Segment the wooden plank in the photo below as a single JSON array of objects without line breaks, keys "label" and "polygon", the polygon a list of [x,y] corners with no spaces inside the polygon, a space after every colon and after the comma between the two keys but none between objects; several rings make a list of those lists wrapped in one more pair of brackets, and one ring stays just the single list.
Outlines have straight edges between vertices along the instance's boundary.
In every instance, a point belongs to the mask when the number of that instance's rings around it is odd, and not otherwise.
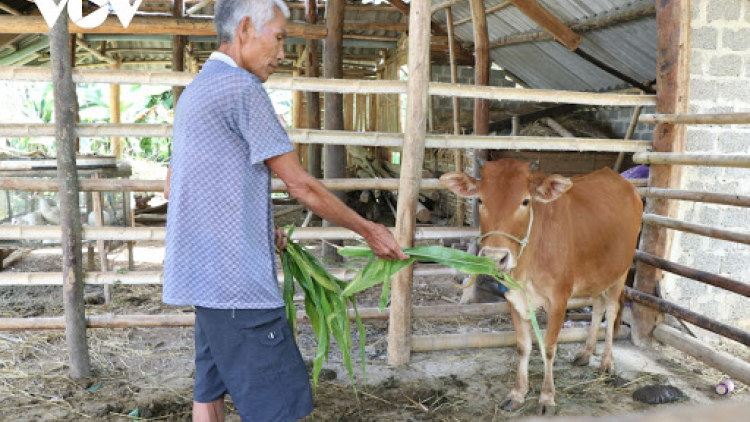
[{"label": "wooden plank", "polygon": [[573,51],[577,50],[583,39],[559,19],[534,0],[511,0],[515,6],[555,38],[559,42],[568,48]]},{"label": "wooden plank", "polygon": [[[409,69],[406,116],[399,188],[399,199],[397,207],[396,238],[401,247],[413,246],[414,241],[415,218],[422,168],[424,161],[429,80],[430,24],[429,2],[422,1],[411,4],[409,19],[408,65]],[[413,265],[395,275],[392,287],[388,340],[388,362],[394,366],[400,366],[409,363],[411,350],[411,320]]]},{"label": "wooden plank", "polygon": [[[102,24],[93,28],[83,28],[71,23],[69,28],[70,33],[97,34],[155,34],[178,35],[196,35],[215,36],[216,32],[214,28],[212,19],[190,18],[178,18],[154,16],[135,16],[125,29],[117,17],[111,16],[104,20]],[[46,34],[49,30],[46,22],[42,16],[20,16],[0,15],[0,33],[19,34]],[[292,37],[322,39],[326,37],[326,27],[321,25],[313,25],[296,22],[287,22],[287,36]]]},{"label": "wooden plank", "polygon": [[[658,31],[657,44],[657,112],[663,114],[687,113],[689,109],[690,33],[691,6],[686,2],[678,0],[660,0],[656,5],[657,27]],[[651,341],[651,334],[655,326],[663,317],[660,312],[636,303],[633,307],[633,340],[636,345],[648,345]],[[647,225],[642,232],[639,249],[650,254],[669,259],[673,234],[664,227]],[[657,126],[654,135],[653,152],[684,152],[686,131],[684,125],[675,125],[666,124]],[[640,262],[636,266],[635,289],[647,294],[656,295],[663,276],[663,271]],[[666,188],[679,187],[681,175],[679,167],[664,165],[655,165],[650,168],[649,187]],[[647,202],[645,212],[670,217],[676,216],[676,205],[666,200],[652,199]]]},{"label": "wooden plank", "polygon": [[91,366],[86,337],[85,307],[83,295],[82,247],[82,233],[75,145],[76,132],[75,127],[77,101],[72,76],[71,52],[68,29],[67,11],[63,11],[63,18],[58,20],[50,31],[50,55],[54,64],[52,68],[55,116],[55,132],[56,136],[58,180],[61,188],[59,199],[61,214],[61,235],[63,286],[63,299],[65,318],[66,343],[70,368],[69,374],[75,381],[91,376]]}]

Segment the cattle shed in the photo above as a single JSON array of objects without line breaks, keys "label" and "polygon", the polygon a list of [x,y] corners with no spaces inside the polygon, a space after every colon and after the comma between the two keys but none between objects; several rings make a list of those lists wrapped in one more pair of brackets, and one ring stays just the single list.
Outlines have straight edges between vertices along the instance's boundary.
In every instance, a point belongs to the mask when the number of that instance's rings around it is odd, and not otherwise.
[{"label": "cattle shed", "polygon": [[[624,334],[640,349],[680,351],[741,383],[750,385],[750,299],[750,146],[750,2],[739,0],[424,0],[286,0],[290,12],[284,59],[265,85],[270,92],[290,92],[288,133],[306,169],[364,216],[388,223],[402,247],[433,242],[477,253],[480,232],[477,200],[458,198],[439,182],[439,175],[458,170],[479,178],[483,161],[510,158],[537,162],[541,172],[571,176],[609,167],[617,172],[648,165],[647,176],[630,179],[645,201],[643,225],[626,293],[629,316]],[[111,302],[113,285],[160,285],[163,275],[158,265],[137,271],[136,243],[164,243],[166,227],[138,223],[130,196],[163,192],[165,180],[133,178],[126,151],[142,139],[171,138],[172,124],[123,121],[121,93],[132,86],[170,86],[173,104],[218,46],[212,22],[215,0],[141,0],[127,28],[114,8],[94,26],[62,19],[51,30],[37,3],[29,0],[0,0],[0,84],[52,83],[55,120],[15,122],[12,102],[1,100],[0,139],[0,189],[7,199],[0,203],[0,288],[62,286],[64,315],[12,314],[0,318],[0,341],[8,331],[64,330],[68,357],[63,366],[72,380],[92,377],[92,357],[86,342],[93,328],[192,327],[193,315],[180,312],[119,313]],[[416,320],[508,313],[506,303],[417,306],[415,277],[460,277],[451,268],[417,264],[394,275],[387,313],[368,308],[360,309],[363,318],[387,323],[387,363],[392,368],[408,367],[414,353],[514,345],[515,333],[412,333]],[[44,247],[46,241],[62,251],[62,267],[53,272],[13,271],[7,268],[23,246]],[[109,84],[109,118],[107,122],[77,123],[84,102],[75,96],[76,84]],[[337,257],[329,242],[356,241],[355,233],[323,223],[310,225],[311,211],[293,239],[318,244],[321,256]],[[15,212],[38,213],[35,200],[54,195],[60,209],[57,223],[10,224]],[[10,139],[54,139],[56,152],[43,169],[29,152],[10,149]],[[83,286],[103,285],[111,313],[90,312]],[[80,138],[101,140],[104,157],[79,155]],[[114,265],[107,248],[118,241],[127,253],[127,267]],[[276,198],[278,218],[302,210],[289,198]],[[104,212],[122,206],[121,227],[107,226]],[[572,342],[584,342],[586,333],[566,326],[560,334]],[[717,422],[735,420],[737,407],[717,412]],[[353,274],[338,262],[330,268],[343,279]],[[77,215],[81,207],[94,218],[83,228]],[[93,17],[98,5],[82,4],[83,16]],[[282,180],[273,179],[274,194],[287,192]],[[13,209],[11,195],[24,197],[23,209]],[[569,308],[587,307],[591,302],[571,301]],[[80,3],[69,2],[64,17]],[[87,268],[83,268],[82,250],[87,251]]]}]

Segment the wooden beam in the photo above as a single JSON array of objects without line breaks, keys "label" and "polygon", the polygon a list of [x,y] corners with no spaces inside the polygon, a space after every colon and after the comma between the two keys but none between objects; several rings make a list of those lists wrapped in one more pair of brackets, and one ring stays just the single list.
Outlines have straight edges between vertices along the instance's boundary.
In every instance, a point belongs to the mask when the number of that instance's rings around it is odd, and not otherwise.
[{"label": "wooden beam", "polygon": [[436,6],[431,8],[430,13],[430,14],[434,14],[439,11],[453,6],[467,0],[448,0],[442,3],[441,3]]},{"label": "wooden beam", "polygon": [[57,156],[58,179],[61,189],[59,196],[61,215],[62,244],[63,300],[65,316],[66,343],[70,367],[69,374],[75,381],[91,376],[91,367],[86,336],[85,307],[83,297],[82,246],[82,232],[75,144],[76,105],[75,86],[72,77],[71,51],[68,30],[67,10],[63,10],[62,17],[50,30],[50,53],[53,60],[52,68]]},{"label": "wooden beam", "polygon": [[583,39],[559,19],[542,6],[535,0],[511,0],[515,6],[531,19],[553,36],[559,42],[568,48],[573,51],[577,50]]},{"label": "wooden beam", "polygon": [[[408,61],[409,73],[407,84],[407,101],[403,148],[396,221],[396,239],[403,248],[414,244],[415,216],[419,193],[419,187],[424,159],[430,76],[429,55],[431,17],[430,17],[428,1],[418,1],[411,5],[409,19]],[[392,366],[401,366],[409,363],[411,350],[411,318],[413,269],[413,265],[396,274],[393,282],[391,298],[391,313],[389,321],[388,346],[388,360]]]},{"label": "wooden beam", "polygon": [[[451,78],[451,83],[458,84],[458,73],[456,61],[454,25],[453,20],[452,7],[446,8],[446,23],[448,36],[450,60]],[[460,98],[453,96],[452,101],[454,135],[461,135],[460,116]],[[465,217],[465,202],[463,197],[456,195],[455,225],[459,227],[463,226]],[[463,171],[463,152],[460,148],[454,151],[454,161],[455,171]]]},{"label": "wooden beam", "polygon": [[409,15],[410,7],[409,5],[405,3],[401,0],[388,0],[388,1],[393,7],[399,11],[404,15],[408,16]]},{"label": "wooden beam", "polygon": [[386,31],[406,32],[408,29],[408,24],[404,23],[388,22],[366,21],[343,21],[343,30],[346,31],[379,30]]},{"label": "wooden beam", "polygon": [[719,114],[647,114],[640,116],[641,123],[658,124],[668,123],[675,124],[708,124],[712,125],[721,124],[750,124],[750,113],[723,113]]},{"label": "wooden beam", "polygon": [[[475,86],[482,87],[490,85],[490,73],[491,61],[489,53],[489,37],[484,4],[484,0],[470,0],[470,4],[475,44]],[[489,112],[490,102],[485,99],[476,98],[474,108],[474,135],[484,136],[489,134],[490,117]],[[488,161],[488,150],[484,149],[473,150],[472,176],[477,179],[481,178],[481,168],[480,161]],[[479,226],[479,203],[477,198],[471,198],[473,226]]]},{"label": "wooden beam", "polygon": [[[342,79],[343,75],[342,59],[343,53],[343,28],[345,5],[345,0],[328,0],[326,10],[326,19],[327,35],[325,39],[323,66],[324,77],[328,79]],[[325,178],[341,178],[345,177],[346,159],[346,147],[341,144],[336,145],[324,145],[323,173]],[[326,130],[334,130],[339,131],[344,129],[344,114],[343,95],[338,93],[331,93],[327,92],[324,96],[324,126]],[[332,245],[323,243],[322,254],[329,259],[340,260],[340,257]],[[338,198],[343,199],[343,193],[337,192]],[[330,222],[324,220],[324,226],[331,226]]]},{"label": "wooden beam", "polygon": [[[305,92],[306,100],[307,127],[308,129],[319,130],[321,126],[320,92],[312,91]],[[322,157],[322,153],[323,147],[318,144],[309,144],[307,151],[307,170],[310,174],[319,179],[323,178]],[[321,60],[318,54],[318,41],[308,39],[306,45],[306,53],[308,57],[305,62],[306,66],[306,77],[311,78],[315,78],[319,77],[319,68]],[[306,10],[306,23],[315,25],[317,22],[317,9],[318,5],[317,0],[305,0]]]},{"label": "wooden beam", "polygon": [[[511,0],[507,0],[487,9],[485,13],[487,16],[493,13],[503,9],[513,4]],[[469,17],[455,22],[455,27],[472,21],[472,17]]]},{"label": "wooden beam", "polygon": [[[651,5],[640,9],[613,15],[576,24],[570,26],[571,30],[577,33],[581,33],[611,26],[655,15],[655,6]],[[548,31],[540,31],[538,32],[521,34],[509,36],[490,42],[490,49],[493,49],[506,46],[532,42],[549,41],[555,39]]]},{"label": "wooden beam", "polygon": [[[657,34],[657,113],[667,114],[684,113],[689,112],[690,28],[691,11],[689,3],[678,0],[662,0],[656,3]],[[636,345],[645,345],[651,343],[653,329],[663,317],[659,311],[634,303],[633,310],[633,340]],[[642,232],[639,249],[656,256],[669,259],[673,234],[667,228],[650,225],[646,225]],[[653,152],[683,152],[685,148],[686,127],[683,125],[663,124],[655,127]],[[637,262],[634,289],[650,295],[658,294],[660,281],[664,278],[662,270]],[[666,188],[679,188],[681,175],[680,166],[655,165],[650,168],[649,187]],[[647,202],[645,212],[668,217],[676,217],[676,204],[663,199],[652,199]]]},{"label": "wooden beam", "polygon": [[[395,12],[399,10],[395,7],[386,5],[368,5],[346,4],[344,9],[347,11],[374,12]],[[291,9],[306,9],[307,0],[304,2],[286,2],[287,7]],[[314,3],[318,9],[325,9],[327,3]]]},{"label": "wooden beam", "polygon": [[[117,17],[109,17],[99,26],[92,28],[84,28],[71,24],[69,29],[70,33],[99,34],[155,34],[178,35],[194,35],[215,36],[216,32],[214,28],[212,19],[186,18],[135,16],[127,28],[124,28]],[[49,31],[47,24],[42,16],[12,16],[0,15],[0,33],[21,34],[37,33],[44,34]],[[287,36],[292,37],[323,39],[326,35],[326,26],[294,22],[287,22]]]}]

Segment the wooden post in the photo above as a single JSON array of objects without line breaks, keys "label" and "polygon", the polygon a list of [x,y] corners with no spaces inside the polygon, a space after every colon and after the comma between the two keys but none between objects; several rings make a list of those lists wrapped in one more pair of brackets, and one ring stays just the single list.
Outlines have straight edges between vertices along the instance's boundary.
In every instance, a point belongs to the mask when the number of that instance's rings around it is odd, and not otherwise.
[{"label": "wooden post", "polygon": [[[656,3],[658,36],[657,41],[657,113],[684,113],[688,111],[689,86],[690,30],[690,2],[679,0],[664,0]],[[663,317],[660,312],[638,304],[633,304],[633,340],[636,345],[646,345],[652,341],[652,330]],[[685,148],[686,129],[684,125],[662,124],[655,127],[653,152],[682,152]],[[665,228],[646,224],[643,229],[639,249],[650,254],[668,259],[671,249],[672,233]],[[663,277],[663,271],[638,261],[634,289],[652,295],[657,295],[659,284]],[[650,171],[649,186],[661,188],[679,187],[681,173],[679,166],[661,165],[652,165]],[[647,201],[645,212],[670,217],[675,216],[675,204],[663,199],[652,198]]]},{"label": "wooden post", "polygon": [[[102,192],[93,192],[92,195],[94,218],[96,227],[104,227],[103,208],[103,196]],[[109,271],[107,256],[107,246],[105,240],[97,240],[97,248],[99,253],[100,263],[100,271],[105,272]],[[105,284],[103,289],[104,293],[105,303],[111,303],[111,285]],[[93,179],[100,179],[100,174],[94,174]]]},{"label": "wooden post", "polygon": [[[343,40],[344,0],[331,0],[327,3],[326,14],[327,35],[325,39],[324,52],[324,63],[323,70],[325,78],[343,79],[343,65],[342,60]],[[324,164],[324,178],[341,178],[345,176],[346,156],[346,149],[344,145],[325,145],[324,150],[325,157]],[[325,106],[324,124],[326,130],[344,130],[343,95],[338,93],[326,93],[324,98]],[[327,244],[323,244],[323,255],[330,259],[339,260],[340,258],[335,248]],[[344,195],[339,192],[334,193],[342,200]],[[324,221],[324,226],[331,226],[330,222]]]},{"label": "wooden post", "polygon": [[[310,129],[320,129],[320,92],[305,92],[306,98],[307,127]],[[323,178],[322,165],[322,146],[318,144],[309,144],[307,152],[307,169],[310,174],[317,178]],[[319,77],[318,40],[312,39],[306,40],[306,53],[308,56],[306,60],[306,76],[309,78],[315,78]],[[317,0],[306,0],[305,5],[305,18],[307,24],[317,24]]]},{"label": "wooden post", "polygon": [[[110,84],[110,123],[121,123],[120,92],[120,84]],[[111,154],[115,156],[117,159],[121,159],[123,154],[122,137],[113,137],[111,140]],[[110,67],[114,70],[119,70],[122,62],[120,58],[118,58],[116,63]]]},{"label": "wooden post", "polygon": [[[409,71],[407,95],[407,112],[399,188],[399,199],[397,207],[396,238],[402,247],[412,246],[414,238],[415,216],[424,157],[428,100],[430,33],[430,4],[426,1],[418,1],[411,5],[409,21],[409,42],[408,61]],[[389,363],[394,366],[406,365],[410,360],[411,344],[411,306],[413,271],[413,265],[396,274],[393,284],[391,298],[391,314],[389,320],[388,353]]]},{"label": "wooden post", "polygon": [[[453,19],[452,8],[448,7],[446,10],[447,27],[449,50],[449,55],[451,74],[451,83],[458,84],[458,79],[456,57],[454,31],[454,23]],[[460,99],[456,96],[452,97],[454,135],[461,135],[460,114]],[[456,214],[455,212],[456,225],[459,227],[463,226],[465,217],[465,203],[463,197],[456,195]],[[455,171],[463,171],[463,151],[457,148],[454,153],[455,161]]]},{"label": "wooden post", "polygon": [[[480,86],[490,86],[490,71],[489,38],[484,4],[483,0],[470,0],[470,4],[473,24],[474,28],[475,48],[475,85]],[[489,111],[490,104],[488,100],[482,99],[475,99],[474,118],[474,134],[480,136],[488,135],[489,131]],[[474,178],[481,178],[480,162],[488,160],[488,150],[474,150],[473,159],[473,174]],[[479,226],[479,219],[478,200],[472,199],[472,218],[474,226]]]},{"label": "wooden post", "polygon": [[[184,71],[185,55],[186,37],[182,35],[172,35],[172,70],[176,72],[180,72]],[[182,19],[184,11],[183,6],[184,0],[173,0],[173,18]],[[182,86],[173,86],[172,90],[173,94],[173,110],[176,110],[176,106],[180,96],[185,87]]]},{"label": "wooden post", "polygon": [[55,120],[58,178],[61,189],[59,195],[62,233],[61,242],[63,257],[63,300],[65,312],[65,328],[71,378],[78,380],[91,376],[91,368],[87,343],[85,313],[83,294],[82,253],[81,249],[82,237],[75,145],[75,86],[72,79],[71,52],[68,35],[68,15],[65,9],[50,31],[50,47],[55,103]]}]

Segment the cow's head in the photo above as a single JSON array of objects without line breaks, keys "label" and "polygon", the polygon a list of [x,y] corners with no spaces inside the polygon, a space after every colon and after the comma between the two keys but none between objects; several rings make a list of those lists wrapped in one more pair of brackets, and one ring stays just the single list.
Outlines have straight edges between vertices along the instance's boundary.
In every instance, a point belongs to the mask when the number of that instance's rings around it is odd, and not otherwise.
[{"label": "cow's head", "polygon": [[451,172],[440,177],[440,181],[455,193],[464,197],[478,197],[482,238],[482,248],[480,255],[492,256],[498,263],[502,271],[510,271],[515,267],[529,237],[533,223],[533,203],[543,203],[555,201],[573,185],[569,178],[558,175],[549,176],[533,172],[529,163],[508,159],[488,162],[482,169],[482,180],[477,180],[462,172]]}]

